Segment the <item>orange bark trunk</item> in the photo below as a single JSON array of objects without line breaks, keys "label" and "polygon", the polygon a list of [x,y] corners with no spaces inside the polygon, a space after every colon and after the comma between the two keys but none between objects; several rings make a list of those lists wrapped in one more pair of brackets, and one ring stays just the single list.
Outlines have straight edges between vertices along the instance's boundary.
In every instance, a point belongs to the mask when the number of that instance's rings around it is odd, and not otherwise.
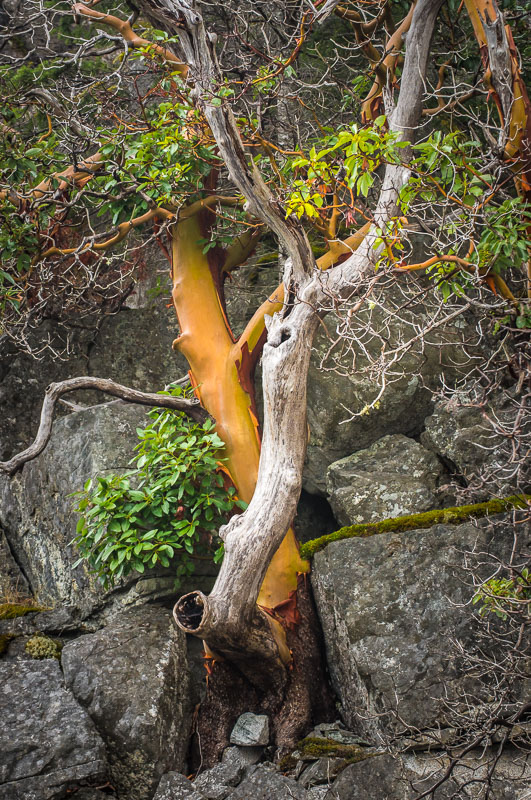
[{"label": "orange bark trunk", "polygon": [[[260,445],[251,371],[245,358],[246,352],[260,346],[260,325],[255,325],[243,345],[233,337],[219,295],[219,267],[215,253],[202,253],[202,245],[197,242],[205,237],[207,225],[201,214],[197,214],[176,224],[173,229],[172,254],[173,299],[181,332],[173,344],[189,361],[191,378],[196,392],[204,408],[215,418],[217,431],[225,444],[226,466],[242,500],[249,502],[254,492],[258,472]],[[258,599],[259,605],[270,610],[289,600],[297,586],[298,574],[309,571],[309,563],[301,559],[293,530],[290,528],[284,541],[272,560]],[[271,314],[281,307],[281,301],[265,304]]]}]

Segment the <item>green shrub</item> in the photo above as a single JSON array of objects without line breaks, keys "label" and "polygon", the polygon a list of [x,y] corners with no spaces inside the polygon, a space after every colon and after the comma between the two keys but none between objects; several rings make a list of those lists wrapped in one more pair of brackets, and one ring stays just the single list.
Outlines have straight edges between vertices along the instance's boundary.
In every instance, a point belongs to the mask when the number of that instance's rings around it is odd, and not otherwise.
[{"label": "green shrub", "polygon": [[[209,556],[220,561],[222,551],[215,533],[236,506],[245,507],[236,497],[234,488],[226,488],[226,481],[221,471],[223,443],[214,430],[214,422],[196,423],[181,412],[156,408],[149,412],[152,422],[136,432],[141,442],[135,448],[138,452],[130,462],[135,466],[123,474],[110,474],[87,481],[83,490],[75,495],[78,499],[76,509],[81,515],[74,540],[82,556],[74,566],[86,560],[106,587],[134,570],[143,573],[146,568],[175,565],[177,582],[184,575],[192,575],[194,557]],[[182,389],[175,388],[165,394],[182,395]]]}]

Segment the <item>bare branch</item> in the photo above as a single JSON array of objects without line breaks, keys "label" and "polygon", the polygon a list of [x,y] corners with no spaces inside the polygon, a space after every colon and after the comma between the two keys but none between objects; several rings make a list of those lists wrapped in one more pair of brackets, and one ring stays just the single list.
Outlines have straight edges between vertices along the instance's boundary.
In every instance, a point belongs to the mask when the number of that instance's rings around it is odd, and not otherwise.
[{"label": "bare branch", "polygon": [[119,398],[125,402],[154,407],[162,407],[182,411],[198,422],[203,422],[210,417],[207,412],[202,408],[197,400],[143,392],[121,385],[109,379],[81,376],[52,384],[47,388],[42,408],[39,429],[34,442],[25,450],[4,462],[0,462],[0,470],[9,474],[13,474],[29,461],[34,459],[43,451],[51,436],[53,417],[56,404],[62,395],[76,390],[85,389],[97,390]]}]

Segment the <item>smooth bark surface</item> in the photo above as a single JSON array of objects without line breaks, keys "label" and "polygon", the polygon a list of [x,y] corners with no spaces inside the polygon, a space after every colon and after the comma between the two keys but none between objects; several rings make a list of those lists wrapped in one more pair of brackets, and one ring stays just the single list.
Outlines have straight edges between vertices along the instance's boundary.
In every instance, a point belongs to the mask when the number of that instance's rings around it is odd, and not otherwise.
[{"label": "smooth bark surface", "polygon": [[[256,601],[271,558],[280,545],[295,514],[302,484],[302,472],[307,441],[306,408],[306,381],[313,337],[331,292],[337,298],[355,293],[362,280],[373,268],[377,253],[373,246],[377,233],[374,227],[354,255],[343,264],[323,274],[313,270],[313,260],[304,263],[303,251],[295,245],[285,222],[271,226],[269,200],[257,192],[230,112],[210,105],[203,95],[198,102],[204,110],[232,178],[247,198],[255,213],[278,233],[293,261],[297,254],[303,261],[295,271],[288,260],[284,277],[285,297],[295,299],[285,305],[282,313],[274,315],[268,326],[268,339],[263,352],[264,431],[257,484],[251,503],[243,514],[232,519],[220,533],[225,540],[225,558],[212,593],[207,597],[199,593],[185,596],[177,604],[174,612],[177,623],[186,631],[202,638],[223,653],[235,642],[247,649],[254,678],[273,660],[280,671],[283,657],[267,642],[256,639],[256,632],[268,632],[257,615]],[[409,33],[400,96],[396,107],[390,116],[390,127],[406,140],[411,140],[420,115],[426,65],[433,28],[442,0],[426,0],[417,4]],[[375,217],[376,223],[381,226],[397,213],[398,192],[410,174],[406,167],[388,166]],[[199,68],[204,92],[215,71],[202,21],[188,27],[186,55],[191,58],[201,53],[201,62],[192,66],[192,76]],[[239,663],[246,658],[245,653],[239,653]]]}]

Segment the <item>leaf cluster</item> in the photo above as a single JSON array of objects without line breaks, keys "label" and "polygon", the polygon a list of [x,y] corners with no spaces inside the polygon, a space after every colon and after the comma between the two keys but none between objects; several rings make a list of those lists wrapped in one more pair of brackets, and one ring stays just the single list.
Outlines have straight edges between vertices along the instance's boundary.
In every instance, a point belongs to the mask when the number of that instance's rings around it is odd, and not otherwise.
[{"label": "leaf cluster", "polygon": [[309,218],[318,216],[318,212],[323,206],[323,192],[331,191],[352,190],[354,195],[366,198],[374,184],[378,168],[385,163],[400,163],[399,151],[408,144],[397,140],[397,135],[385,129],[386,117],[383,115],[375,119],[372,126],[362,127],[355,123],[348,128],[327,134],[316,144],[311,147],[307,156],[298,157],[288,162],[285,171],[292,178],[291,187],[286,200],[286,217],[295,214],[299,219],[305,216]]},{"label": "leaf cluster", "polygon": [[[193,572],[194,559],[198,556],[212,557],[217,538],[215,532],[233,510],[246,506],[236,498],[234,487],[227,488],[221,469],[223,444],[210,420],[202,424],[193,421],[183,413],[155,407],[148,415],[152,421],[144,428],[137,428],[139,443],[136,447],[137,453],[132,460],[133,468],[122,474],[109,474],[88,480],[81,491],[75,494],[77,511],[80,515],[74,541],[81,555],[75,566],[85,561],[106,587],[135,570],[140,573],[157,566],[174,567],[177,580]],[[166,393],[177,397],[183,393],[179,386]]]},{"label": "leaf cluster", "polygon": [[475,604],[481,603],[479,614],[483,617],[491,613],[504,620],[511,614],[517,612],[522,613],[527,617],[531,616],[531,569],[524,567],[519,574],[508,577],[491,578],[480,587],[471,601]]}]

